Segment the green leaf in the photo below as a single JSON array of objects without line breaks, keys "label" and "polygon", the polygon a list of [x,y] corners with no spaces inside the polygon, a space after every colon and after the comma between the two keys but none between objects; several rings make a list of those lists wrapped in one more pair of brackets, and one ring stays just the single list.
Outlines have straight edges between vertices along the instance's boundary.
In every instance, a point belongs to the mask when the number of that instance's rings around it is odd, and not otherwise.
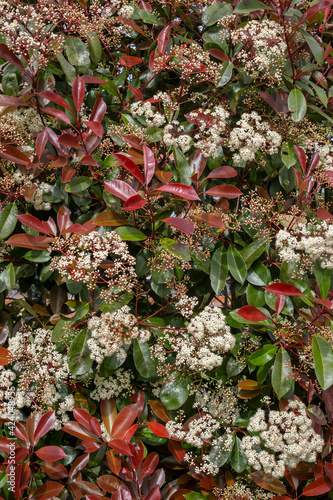
[{"label": "green leaf", "polygon": [[74,339],[68,352],[68,365],[71,372],[74,376],[83,375],[87,373],[91,367],[93,362],[90,356],[91,352],[87,345],[87,341],[90,335],[90,331],[87,329],[83,329]]},{"label": "green leaf", "polygon": [[301,121],[304,117],[306,113],[307,109],[307,105],[306,100],[302,92],[298,89],[292,89],[288,97],[288,107],[291,113],[292,120],[295,122]]},{"label": "green leaf", "polygon": [[73,177],[70,182],[66,184],[65,188],[66,192],[73,193],[75,194],[80,193],[85,190],[91,185],[93,181],[91,178],[83,176],[79,176],[81,177]]},{"label": "green leaf", "polygon": [[330,273],[329,269],[321,267],[321,260],[317,259],[314,266],[314,272],[317,283],[319,287],[321,298],[324,299],[326,298],[330,289]]},{"label": "green leaf", "polygon": [[211,286],[214,291],[216,295],[219,295],[223,289],[224,289],[228,273],[227,256],[227,251],[223,247],[219,247],[214,253],[211,260],[210,275]]},{"label": "green leaf", "polygon": [[215,3],[215,4],[208,6],[204,11],[202,17],[202,23],[207,26],[210,26],[216,24],[218,20],[231,14],[232,13],[232,9],[231,5],[227,5],[223,3]]},{"label": "green leaf", "polygon": [[0,241],[8,237],[14,231],[16,224],[18,220],[16,216],[18,213],[18,209],[15,203],[10,203],[5,206],[0,212]]},{"label": "green leaf", "polygon": [[76,66],[78,73],[82,74],[86,73],[90,66],[90,61],[89,52],[84,42],[80,38],[72,37],[68,37],[66,40],[66,53],[68,60],[72,65]]},{"label": "green leaf", "polygon": [[299,28],[300,33],[301,32],[305,39],[311,51],[317,62],[320,66],[322,66],[324,53],[322,48],[320,44],[305,30],[301,28]]},{"label": "green leaf", "polygon": [[261,288],[254,286],[250,283],[247,288],[246,295],[248,305],[252,305],[256,307],[260,307],[265,306],[265,296],[264,292]]},{"label": "green leaf", "polygon": [[179,175],[178,180],[181,184],[185,184],[190,186],[192,182],[191,181],[192,170],[186,158],[183,153],[179,148],[175,147],[174,146],[173,151],[176,169]]},{"label": "green leaf", "polygon": [[155,364],[151,357],[150,348],[146,342],[140,342],[136,339],[133,339],[133,353],[134,363],[136,368],[141,376],[145,378],[149,378],[153,376],[155,372]]},{"label": "green leaf", "polygon": [[322,389],[326,390],[333,385],[333,352],[332,348],[328,342],[324,338],[319,335],[314,335],[312,341],[312,350],[315,368],[316,375],[319,383]]},{"label": "green leaf", "polygon": [[183,260],[187,261],[191,261],[191,257],[189,249],[186,245],[175,240],[168,238],[162,238],[160,241],[161,246],[168,252]]},{"label": "green leaf", "polygon": [[290,390],[294,388],[294,384],[293,373],[291,365],[291,361],[290,357],[288,353],[284,348],[280,348],[275,358],[272,375],[272,386],[278,398],[280,399],[287,394]]},{"label": "green leaf", "polygon": [[3,280],[6,286],[7,290],[14,290],[16,281],[15,276],[15,269],[12,262],[6,266],[6,267],[1,276],[2,280]]},{"label": "green leaf", "polygon": [[133,13],[131,17],[133,19],[140,19],[144,21],[144,23],[158,25],[163,25],[163,23],[153,14],[152,13],[142,9],[136,8]]},{"label": "green leaf", "polygon": [[[226,449],[225,443],[230,440],[230,435],[225,434],[219,438],[215,445],[211,449],[209,456],[209,461],[218,467],[222,467],[226,463],[230,456],[233,446],[229,448],[228,446]],[[233,439],[234,442],[234,435],[232,435]]]},{"label": "green leaf", "polygon": [[188,500],[207,500],[207,498],[199,492],[193,491],[192,492],[184,495],[185,499]]},{"label": "green leaf", "polygon": [[227,61],[224,61],[221,66],[221,69],[219,70],[220,74],[221,77],[216,86],[219,87],[225,86],[230,80],[231,79],[234,66],[231,62]]},{"label": "green leaf", "polygon": [[258,366],[264,365],[273,359],[278,348],[274,345],[268,344],[263,346],[263,348],[255,352],[250,356],[249,360],[253,365]]},{"label": "green leaf", "polygon": [[100,367],[100,375],[105,378],[107,378],[111,376],[113,372],[117,369],[125,362],[126,358],[126,356],[118,356],[118,353],[114,353],[113,355],[105,358],[104,359]]},{"label": "green leaf", "polygon": [[180,408],[184,404],[188,398],[189,394],[188,387],[188,380],[178,375],[175,379],[175,374],[171,375],[172,379],[163,386],[160,393],[160,399],[167,409],[172,410],[176,410]]},{"label": "green leaf", "polygon": [[56,324],[53,329],[52,334],[52,342],[56,343],[56,342],[60,341],[65,334],[68,330],[68,326],[72,325],[73,321],[69,320],[60,319]]},{"label": "green leaf", "polygon": [[1,81],[2,87],[3,92],[7,95],[13,96],[17,96],[19,89],[19,75],[20,71],[14,64],[9,64],[4,69]]},{"label": "green leaf", "polygon": [[261,10],[274,10],[258,0],[242,0],[244,1],[240,2],[234,10],[234,13],[243,14],[248,14],[254,11]]},{"label": "green leaf", "polygon": [[308,108],[311,109],[317,113],[325,119],[332,123],[333,123],[333,118],[328,115],[324,112],[318,107],[312,104],[310,104],[309,103]]},{"label": "green leaf", "polygon": [[24,254],[24,258],[29,261],[32,262],[44,263],[49,261],[51,259],[51,255],[48,251],[30,250]]},{"label": "green leaf", "polygon": [[72,83],[76,77],[76,72],[75,67],[68,62],[63,55],[64,54],[58,54],[57,57],[58,60],[62,69],[66,76],[69,82]]},{"label": "green leaf", "polygon": [[91,31],[88,35],[88,45],[90,57],[93,63],[93,64],[97,65],[101,60],[103,51],[101,43],[96,33],[92,32]]},{"label": "green leaf", "polygon": [[244,260],[248,269],[251,266],[253,262],[259,258],[266,248],[267,246],[267,238],[263,237],[253,242],[249,245],[244,248],[240,253]]},{"label": "green leaf", "polygon": [[230,461],[230,465],[235,472],[240,473],[244,471],[247,467],[248,463],[247,462],[247,458],[244,451],[241,446],[241,442],[239,438],[237,436],[234,442],[234,446],[231,453],[229,463]]},{"label": "green leaf", "polygon": [[147,239],[146,235],[144,233],[137,229],[132,227],[122,226],[115,229],[115,232],[120,236],[123,241],[141,241]]},{"label": "green leaf", "polygon": [[297,160],[295,152],[293,148],[293,143],[291,142],[287,142],[289,143],[284,143],[284,144],[281,148],[280,153],[281,159],[284,164],[288,169],[294,165],[295,165]]},{"label": "green leaf", "polygon": [[267,285],[271,278],[270,272],[261,261],[255,261],[254,263],[248,271],[247,280],[247,281],[253,285],[259,286],[263,286]]},{"label": "green leaf", "polygon": [[227,253],[227,260],[228,268],[231,274],[235,280],[242,284],[243,284],[246,278],[247,274],[247,267],[245,261],[240,253],[235,247],[229,246]]}]

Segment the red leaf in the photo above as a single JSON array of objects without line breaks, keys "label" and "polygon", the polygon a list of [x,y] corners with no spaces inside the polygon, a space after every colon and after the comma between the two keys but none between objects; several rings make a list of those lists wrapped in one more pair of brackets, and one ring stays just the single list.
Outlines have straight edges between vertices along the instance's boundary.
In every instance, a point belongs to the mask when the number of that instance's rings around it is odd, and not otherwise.
[{"label": "red leaf", "polygon": [[67,165],[63,167],[62,172],[62,183],[65,184],[69,182],[71,182],[70,181],[76,172],[76,169],[70,166],[71,165]]},{"label": "red leaf", "polygon": [[22,70],[24,70],[24,67],[21,62],[9,48],[5,44],[1,43],[0,46],[0,57],[1,57]]},{"label": "red leaf", "polygon": [[77,458],[74,461],[70,469],[69,473],[69,477],[72,478],[77,475],[78,472],[83,469],[88,464],[89,460],[89,455],[82,455]]},{"label": "red leaf", "polygon": [[84,165],[97,166],[97,167],[99,166],[97,162],[92,156],[93,155],[87,154],[89,155],[86,155],[82,158],[81,158],[80,162]]},{"label": "red leaf", "polygon": [[200,178],[205,167],[207,162],[207,158],[203,155],[201,150],[197,150],[195,153],[192,163],[192,166],[195,177],[196,175],[196,181]]},{"label": "red leaf", "polygon": [[99,422],[96,418],[92,417],[89,423],[91,429],[94,433],[100,437],[102,436],[102,432],[101,427]]},{"label": "red leaf", "polygon": [[111,500],[133,500],[131,493],[126,490],[122,488],[121,489],[113,493],[111,497]]},{"label": "red leaf", "polygon": [[129,444],[127,442],[120,439],[114,439],[108,442],[108,446],[109,446],[117,452],[121,454],[128,455],[132,455]]},{"label": "red leaf", "polygon": [[180,463],[184,460],[185,455],[185,451],[181,446],[179,443],[175,442],[170,440],[169,442],[168,440],[168,448],[169,450],[177,461]]},{"label": "red leaf", "polygon": [[7,144],[3,144],[1,145],[0,156],[3,158],[17,164],[24,165],[28,164],[30,161],[28,157],[22,152],[16,148]]},{"label": "red leaf", "polygon": [[315,152],[311,157],[308,168],[308,172],[311,173],[313,169],[317,166],[320,160],[320,156],[318,152]]},{"label": "red leaf", "polygon": [[85,410],[83,409],[79,409],[75,408],[73,411],[74,418],[86,429],[90,431],[91,430],[92,430],[90,426],[90,421],[93,417]]},{"label": "red leaf", "polygon": [[295,286],[282,283],[275,283],[263,288],[269,292],[277,295],[296,296],[303,296],[304,294],[297,288]]},{"label": "red leaf", "polygon": [[92,76],[88,75],[84,75],[80,77],[85,84],[106,84],[108,83],[104,80],[97,77]]},{"label": "red leaf", "polygon": [[134,95],[138,101],[139,101],[143,100],[143,96],[142,92],[138,89],[134,87],[130,86],[127,86],[131,91]]},{"label": "red leaf", "polygon": [[214,49],[209,49],[208,52],[211,56],[219,60],[226,62],[226,61],[230,61],[229,57],[220,50],[219,49],[213,48]]},{"label": "red leaf", "polygon": [[37,236],[29,234],[21,233],[23,234],[17,234],[9,238],[6,242],[9,245],[16,247],[28,248],[36,250],[44,250],[48,249],[50,245],[49,242],[53,240],[53,238],[46,238],[42,236]]},{"label": "red leaf", "polygon": [[317,210],[317,216],[319,220],[323,220],[332,219],[333,217],[333,215],[323,208],[321,207],[320,206]]},{"label": "red leaf", "polygon": [[117,416],[113,424],[111,435],[112,438],[116,438],[125,432],[133,423],[137,416],[138,409],[137,404],[134,404],[124,407]]},{"label": "red leaf", "polygon": [[17,215],[18,220],[23,224],[28,227],[34,230],[36,230],[45,234],[50,234],[49,228],[47,227],[45,222],[40,220],[33,216],[28,214],[24,214],[22,215]]},{"label": "red leaf", "polygon": [[90,121],[98,121],[100,124],[106,112],[107,106],[103,99],[102,98],[98,98],[95,102],[90,118]]},{"label": "red leaf", "polygon": [[287,493],[286,489],[283,483],[275,477],[262,471],[258,471],[251,474],[250,474],[255,483],[266,490],[279,494],[282,494]]},{"label": "red leaf", "polygon": [[170,413],[164,405],[163,403],[157,400],[149,400],[149,404],[151,409],[159,419],[166,423],[170,420],[172,419],[172,417]]},{"label": "red leaf", "polygon": [[141,172],[137,165],[134,163],[132,159],[128,157],[121,154],[113,154],[113,155],[122,166],[127,170],[137,179],[142,183],[143,183],[143,177]]},{"label": "red leaf", "polygon": [[0,437],[0,450],[6,452],[6,453],[10,453],[12,446],[13,441],[8,438],[1,436]]},{"label": "red leaf", "polygon": [[206,177],[209,178],[227,178],[236,177],[237,175],[237,171],[233,168],[229,166],[223,166],[215,169]]},{"label": "red leaf", "polygon": [[205,194],[216,197],[232,198],[236,198],[242,195],[243,194],[236,186],[230,185],[221,185],[211,188],[205,192],[207,193]]},{"label": "red leaf", "polygon": [[33,445],[37,444],[40,438],[44,436],[47,432],[53,428],[56,419],[55,416],[55,412],[54,410],[46,413],[42,416],[37,426],[34,436],[34,440]]},{"label": "red leaf", "polygon": [[37,137],[36,142],[36,154],[40,161],[40,159],[44,151],[48,138],[47,131],[44,127]]},{"label": "red leaf", "polygon": [[149,68],[152,73],[154,70],[155,51],[155,48],[151,53],[149,59]]},{"label": "red leaf", "polygon": [[167,430],[163,425],[156,422],[147,422],[147,425],[150,430],[156,435],[160,437],[167,438],[169,438],[169,434]]},{"label": "red leaf", "polygon": [[100,448],[100,444],[97,443],[92,441],[82,441],[81,444],[85,449],[85,453],[92,453],[96,451]]},{"label": "red leaf", "polygon": [[72,95],[75,107],[77,111],[80,111],[84,98],[85,90],[85,86],[84,82],[80,76],[77,76],[73,82],[72,87]]},{"label": "red leaf", "polygon": [[126,486],[118,478],[114,477],[111,475],[101,475],[97,480],[97,482],[100,487],[101,488],[109,493],[113,493],[121,488],[126,488]]},{"label": "red leaf", "polygon": [[202,214],[192,216],[198,221],[217,228],[222,229],[224,228],[224,224],[222,220],[222,219],[215,215],[202,213]]},{"label": "red leaf", "polygon": [[96,434],[88,430],[81,426],[78,422],[71,421],[67,423],[63,426],[63,430],[69,434],[73,435],[83,440],[97,441],[96,440],[97,438]]},{"label": "red leaf", "polygon": [[36,491],[32,493],[32,498],[35,500],[46,500],[53,497],[58,495],[63,489],[64,487],[65,486],[57,482],[52,481],[48,481],[35,490]]},{"label": "red leaf", "polygon": [[119,64],[120,64],[127,67],[132,67],[141,63],[143,60],[144,59],[132,56],[122,56],[119,60]]},{"label": "red leaf", "polygon": [[107,456],[107,460],[111,470],[115,475],[119,475],[121,467],[121,459],[116,457],[115,454],[116,453],[112,450],[109,450],[106,455]]},{"label": "red leaf", "polygon": [[306,155],[304,149],[298,146],[294,145],[294,150],[297,156],[303,172],[304,174],[306,170]]},{"label": "red leaf", "polygon": [[3,366],[11,362],[12,358],[10,351],[3,347],[0,347],[0,366]]},{"label": "red leaf", "polygon": [[82,123],[85,123],[97,136],[101,138],[102,137],[104,132],[103,127],[99,122],[95,121],[85,121]]},{"label": "red leaf", "polygon": [[111,434],[112,426],[114,422],[117,415],[117,410],[115,401],[112,397],[111,399],[101,401],[101,413],[102,419],[108,433]]},{"label": "red leaf", "polygon": [[45,461],[40,464],[40,469],[46,474],[50,477],[57,479],[61,479],[67,477],[68,473],[65,467],[61,464],[57,462],[53,462]]},{"label": "red leaf", "polygon": [[280,113],[282,111],[280,106],[279,105],[274,99],[271,95],[265,92],[259,92],[263,100],[272,107],[272,108],[276,113]]},{"label": "red leaf", "polygon": [[158,51],[160,55],[164,54],[166,48],[169,40],[170,34],[170,23],[163,28],[159,34],[158,39]]},{"label": "red leaf", "polygon": [[321,0],[323,1],[319,2],[310,8],[306,11],[298,22],[297,25],[299,25],[317,13],[329,7],[333,4],[333,0]]},{"label": "red leaf", "polygon": [[255,307],[251,305],[247,305],[240,308],[236,314],[245,319],[251,321],[256,322],[263,321],[267,319],[267,316],[258,309]]},{"label": "red leaf", "polygon": [[285,296],[283,295],[277,295],[276,297],[275,306],[275,310],[277,315],[279,315],[283,309],[283,308],[285,304]]},{"label": "red leaf", "polygon": [[48,114],[57,118],[61,120],[69,125],[71,125],[71,123],[70,119],[65,112],[56,108],[46,107],[45,107],[41,109]]},{"label": "red leaf", "polygon": [[123,206],[123,209],[126,210],[130,210],[130,211],[139,209],[143,207],[146,203],[146,200],[142,198],[139,194],[136,194],[136,195],[129,198],[128,198]]},{"label": "red leaf", "polygon": [[144,478],[152,474],[155,470],[159,462],[159,457],[158,453],[154,452],[151,452],[146,458],[142,466],[141,474],[143,478]]},{"label": "red leaf", "polygon": [[322,495],[330,491],[332,491],[331,490],[333,486],[333,482],[327,477],[320,477],[305,487],[302,493],[302,495],[307,496],[311,496]]},{"label": "red leaf", "polygon": [[113,181],[109,181],[105,182],[105,187],[106,191],[107,191],[115,196],[116,196],[124,201],[126,201],[137,194],[135,190],[125,182],[120,180],[117,180]]},{"label": "red leaf", "polygon": [[159,500],[161,499],[161,495],[160,488],[159,486],[155,486],[149,491],[150,492],[146,495],[145,500]]},{"label": "red leaf", "polygon": [[171,184],[170,184],[162,186],[157,189],[153,190],[156,191],[160,191],[175,195],[184,198],[188,200],[199,200],[200,202],[200,198],[192,187],[186,185],[175,183]]},{"label": "red leaf", "polygon": [[144,168],[145,182],[147,187],[154,175],[155,169],[155,158],[153,153],[150,148],[148,148],[144,143],[143,148],[144,164]]},{"label": "red leaf", "polygon": [[82,150],[82,147],[80,146],[78,138],[68,133],[63,133],[59,138],[59,144],[65,145],[66,147],[73,148],[77,149]]},{"label": "red leaf", "polygon": [[125,441],[129,442],[133,436],[136,431],[138,427],[138,424],[134,424],[122,434],[118,437]]},{"label": "red leaf", "polygon": [[47,90],[43,91],[38,94],[39,96],[49,100],[58,104],[72,112],[73,112],[71,108],[63,98],[54,92],[52,91]]},{"label": "red leaf", "polygon": [[29,106],[24,100],[13,96],[5,95],[0,95],[0,105],[1,107],[10,106]]},{"label": "red leaf", "polygon": [[325,462],[324,464],[324,468],[326,473],[331,481],[333,482],[333,464],[328,462]]},{"label": "red leaf", "polygon": [[193,223],[184,219],[180,217],[168,217],[170,218],[162,219],[162,221],[174,227],[187,234],[193,234],[195,229]]},{"label": "red leaf", "polygon": [[45,446],[36,451],[36,454],[40,459],[48,461],[56,461],[61,459],[67,456],[66,454],[60,447],[56,446]]}]

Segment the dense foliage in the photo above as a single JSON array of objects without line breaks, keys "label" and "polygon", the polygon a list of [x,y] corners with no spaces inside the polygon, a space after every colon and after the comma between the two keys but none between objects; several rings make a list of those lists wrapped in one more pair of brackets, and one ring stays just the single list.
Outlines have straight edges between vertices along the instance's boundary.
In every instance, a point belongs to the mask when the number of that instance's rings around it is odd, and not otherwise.
[{"label": "dense foliage", "polygon": [[0,181],[0,303],[0,335],[1,499],[122,500],[240,500],[311,497],[333,498],[332,424],[333,420],[333,214],[333,150],[330,132],[333,121],[333,53],[331,46],[333,1],[273,0],[214,1],[62,0],[0,0],[0,152],[2,177]]}]

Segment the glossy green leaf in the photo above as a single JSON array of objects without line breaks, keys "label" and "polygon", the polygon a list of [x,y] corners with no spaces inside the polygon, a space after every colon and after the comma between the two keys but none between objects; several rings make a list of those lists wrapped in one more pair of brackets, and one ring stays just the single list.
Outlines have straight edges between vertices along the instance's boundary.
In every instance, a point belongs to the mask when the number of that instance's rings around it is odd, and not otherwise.
[{"label": "glossy green leaf", "polygon": [[101,61],[103,51],[101,43],[97,34],[91,31],[88,35],[88,46],[90,57],[92,62],[96,65]]},{"label": "glossy green leaf", "polygon": [[295,122],[301,121],[305,116],[307,109],[307,103],[305,98],[302,92],[298,89],[293,89],[290,93],[288,99],[288,107],[292,115],[292,120]]},{"label": "glossy green leaf", "polygon": [[257,307],[261,307],[265,306],[265,295],[263,290],[259,287],[254,286],[250,283],[247,288],[246,295],[248,305],[251,305]]},{"label": "glossy green leaf", "polygon": [[152,359],[150,350],[148,344],[145,342],[139,342],[138,339],[133,339],[133,353],[134,363],[136,368],[141,376],[145,378],[149,378],[153,376],[155,372],[155,364]]},{"label": "glossy green leaf", "polygon": [[330,289],[330,270],[321,266],[321,260],[317,259],[314,266],[314,272],[317,283],[319,287],[320,293],[322,299],[326,299],[327,296]]},{"label": "glossy green leaf", "polygon": [[255,11],[260,10],[271,10],[273,9],[269,7],[263,3],[258,0],[242,0],[237,6],[234,10],[234,13],[241,14],[248,14]]},{"label": "glossy green leaf", "polygon": [[57,57],[58,60],[62,69],[66,76],[69,82],[72,83],[76,77],[76,70],[74,66],[67,61],[63,54],[58,54]]},{"label": "glossy green leaf", "polygon": [[301,28],[298,28],[304,37],[314,57],[319,65],[320,66],[322,66],[324,53],[323,49],[319,43],[305,30]]},{"label": "glossy green leaf", "polygon": [[[234,443],[231,448],[230,445],[226,447],[226,443],[228,443],[230,439],[230,434],[225,434],[219,438],[214,446],[210,449],[209,459],[211,463],[218,467],[222,467],[226,463],[230,456],[234,445]],[[235,441],[234,434],[233,437],[233,442]]]},{"label": "glossy green leaf", "polygon": [[312,350],[315,368],[316,375],[319,383],[322,389],[326,390],[333,385],[333,351],[331,346],[324,338],[319,335],[314,335],[312,341]]},{"label": "glossy green leaf", "polygon": [[6,286],[7,290],[12,290],[14,289],[16,280],[15,275],[15,269],[13,265],[13,263],[9,263],[6,267],[1,276],[1,278],[4,282]]},{"label": "glossy green leaf", "polygon": [[122,226],[115,229],[115,232],[120,236],[123,241],[142,241],[146,239],[147,238],[145,234],[141,231],[132,227]]},{"label": "glossy green leaf", "polygon": [[243,249],[240,253],[244,260],[246,264],[247,268],[249,268],[253,263],[256,260],[260,257],[266,248],[267,246],[267,239],[265,238],[261,238],[251,243]]},{"label": "glossy green leaf", "polygon": [[3,71],[1,83],[3,92],[7,95],[13,96],[17,96],[19,89],[19,77],[20,71],[14,64],[8,64]]},{"label": "glossy green leaf", "polygon": [[91,178],[83,176],[79,176],[81,177],[73,177],[70,182],[65,185],[65,188],[66,192],[75,194],[80,193],[85,190],[91,185],[93,181]]},{"label": "glossy green leaf", "polygon": [[211,259],[210,273],[210,277],[211,285],[216,295],[219,295],[223,289],[224,289],[228,273],[227,252],[223,247],[219,247],[214,253]]},{"label": "glossy green leaf", "polygon": [[186,245],[175,240],[168,238],[162,238],[160,241],[161,246],[168,252],[183,260],[187,261],[191,261],[191,257],[189,249]]},{"label": "glossy green leaf", "polygon": [[241,442],[239,438],[237,436],[234,441],[234,445],[232,450],[231,453],[229,461],[231,466],[233,470],[239,473],[243,472],[247,467],[248,463],[247,462],[247,458],[244,451],[241,446]]},{"label": "glossy green leaf", "polygon": [[279,399],[286,395],[290,390],[294,388],[294,383],[293,374],[290,357],[288,353],[282,346],[276,355],[273,368],[272,377],[272,386],[276,394]]},{"label": "glossy green leaf", "polygon": [[75,338],[70,347],[68,353],[68,365],[71,372],[74,376],[84,375],[88,372],[92,365],[93,361],[90,356],[90,349],[88,348],[87,341],[90,336],[90,331],[87,329],[83,329]]},{"label": "glossy green leaf", "polygon": [[185,184],[190,186],[192,182],[191,180],[192,170],[185,156],[182,151],[178,148],[174,146],[173,151],[175,162],[176,169],[178,173],[178,179],[177,179],[181,184]]},{"label": "glossy green leaf", "polygon": [[168,410],[176,410],[180,408],[184,404],[188,398],[189,394],[188,385],[189,381],[179,375],[173,374],[170,381],[165,384],[162,388],[160,394],[160,398],[162,402]]},{"label": "glossy green leaf", "polygon": [[232,13],[232,9],[231,5],[226,4],[222,3],[216,3],[212,5],[209,5],[204,11],[202,17],[202,21],[204,25],[209,26],[216,24],[218,20],[231,14]]},{"label": "glossy green leaf", "polygon": [[217,87],[222,87],[226,85],[230,80],[231,79],[234,66],[231,62],[227,61],[224,61],[221,66],[220,73],[221,78],[219,80],[217,84]]},{"label": "glossy green leaf", "polygon": [[163,24],[160,20],[160,19],[150,12],[147,11],[142,9],[136,8],[133,13],[131,17],[133,19],[141,19],[144,23],[156,25],[163,25]]},{"label": "glossy green leaf", "polygon": [[227,253],[227,260],[228,268],[231,274],[235,280],[242,284],[243,284],[246,278],[247,274],[247,267],[245,261],[240,253],[235,247],[229,246]]},{"label": "glossy green leaf", "polygon": [[15,228],[16,224],[18,220],[16,216],[18,213],[18,209],[16,203],[11,203],[6,205],[0,212],[0,240],[4,239],[11,235]]},{"label": "glossy green leaf", "polygon": [[256,351],[250,356],[249,360],[253,365],[258,366],[264,365],[273,359],[278,348],[274,345],[268,344],[263,346],[263,348]]},{"label": "glossy green leaf", "polygon": [[67,37],[66,40],[66,47],[65,51],[69,62],[76,67],[79,74],[85,74],[88,69],[89,69],[90,65],[90,61],[89,52],[87,48],[85,43],[79,38],[73,37]]}]

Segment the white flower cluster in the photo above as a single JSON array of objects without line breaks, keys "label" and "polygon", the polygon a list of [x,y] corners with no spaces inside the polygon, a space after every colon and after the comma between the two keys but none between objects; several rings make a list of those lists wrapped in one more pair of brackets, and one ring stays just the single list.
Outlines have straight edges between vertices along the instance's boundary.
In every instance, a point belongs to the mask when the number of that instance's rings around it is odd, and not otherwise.
[{"label": "white flower cluster", "polygon": [[201,150],[204,156],[208,158],[216,158],[220,153],[218,147],[222,140],[221,134],[223,133],[226,127],[226,121],[229,116],[229,112],[225,110],[223,106],[217,105],[213,111],[206,109],[199,109],[188,114],[187,117],[191,123],[194,123],[198,128],[198,132],[194,135],[195,143],[195,147]]},{"label": "white flower cluster", "polygon": [[269,124],[266,122],[262,122],[262,119],[255,110],[250,113],[243,113],[240,120],[235,124],[239,126],[232,129],[228,144],[231,151],[239,150],[239,152],[232,157],[236,165],[243,161],[246,162],[255,160],[255,156],[258,151],[263,151],[269,154],[275,154],[282,142],[282,136],[276,132],[271,130]]},{"label": "white flower cluster", "polygon": [[147,102],[140,102],[133,103],[130,107],[130,111],[133,116],[139,115],[140,116],[144,116],[148,125],[153,125],[159,127],[165,124],[165,118],[162,114],[158,112],[153,109],[151,102],[145,101]]},{"label": "white flower cluster", "polygon": [[[240,42],[245,44],[243,49],[238,52],[236,58],[244,64],[244,68],[254,79],[259,76],[269,79],[273,79],[278,82],[282,80],[282,70],[285,64],[285,59],[287,47],[285,40],[284,27],[272,20],[262,20],[264,21],[251,20],[243,27],[232,31],[230,35],[233,43],[236,44]],[[249,39],[252,43],[252,50],[249,49]]]},{"label": "white flower cluster", "polygon": [[312,422],[306,413],[306,406],[300,401],[290,401],[288,411],[270,411],[267,423],[264,409],[259,409],[253,417],[251,417],[247,430],[256,434],[251,436],[247,436],[242,439],[242,447],[247,457],[249,465],[256,470],[262,470],[276,477],[283,477],[286,466],[291,469],[296,468],[301,461],[313,463],[316,461],[317,453],[321,452],[324,445],[324,441],[321,436],[316,433],[312,427]]},{"label": "white flower cluster", "polygon": [[282,260],[288,262],[301,262],[310,268],[317,259],[322,259],[321,266],[324,268],[333,269],[333,224],[330,224],[325,221],[319,221],[317,222],[299,223],[290,230],[281,230],[277,233],[276,240],[276,247]]},{"label": "white flower cluster", "polygon": [[53,408],[56,403],[63,398],[59,391],[61,384],[65,384],[71,377],[66,356],[56,350],[56,345],[51,342],[52,330],[47,330],[42,328],[38,328],[33,332],[28,329],[19,330],[14,336],[8,340],[8,349],[13,357],[13,369],[18,372],[17,379],[16,404],[18,408],[29,407],[47,409]]},{"label": "white flower cluster", "polygon": [[223,423],[228,425],[233,424],[239,415],[239,400],[237,396],[237,387],[223,386],[222,381],[217,381],[215,387],[211,388],[206,384],[202,385],[198,390],[195,390],[195,401],[192,407],[200,409],[201,412],[209,413],[212,417],[220,419]]},{"label": "white flower cluster", "polygon": [[276,497],[276,493],[270,493],[259,487],[251,488],[251,489],[246,485],[242,483],[242,479],[238,477],[234,483],[222,489],[216,488],[213,491],[213,492],[218,500],[269,500]]},{"label": "white flower cluster", "polygon": [[69,240],[60,240],[55,243],[54,249],[61,250],[62,256],[53,258],[51,262],[51,269],[56,269],[63,276],[75,281],[83,281],[90,288],[94,288],[100,275],[99,267],[109,256],[113,256],[113,260],[105,263],[106,268],[103,278],[103,282],[107,281],[109,288],[103,289],[100,298],[107,299],[109,294],[117,292],[112,287],[117,287],[117,289],[131,291],[136,281],[135,264],[135,259],[130,254],[126,243],[122,241],[119,235],[114,231],[106,232],[102,235],[95,231],[82,235],[73,234]]},{"label": "white flower cluster", "polygon": [[183,369],[187,369],[193,371],[211,370],[221,365],[223,358],[221,354],[229,351],[235,346],[235,339],[225,321],[225,317],[220,308],[207,306],[202,312],[191,320],[187,328],[186,332],[182,331],[177,336],[173,336],[167,329],[164,336],[176,354],[175,367]]},{"label": "white flower cluster", "polygon": [[47,211],[51,210],[52,206],[50,202],[44,200],[44,196],[43,198],[44,193],[47,193],[51,191],[53,186],[45,182],[41,182],[43,183],[38,184],[36,189],[31,200],[27,200],[32,202],[36,211]]},{"label": "white flower cluster", "polygon": [[132,391],[132,382],[131,382],[134,377],[133,373],[127,369],[120,368],[107,378],[102,377],[97,373],[94,380],[95,389],[91,392],[90,397],[95,400],[99,401],[105,399],[109,399],[113,397],[124,396],[128,396]]},{"label": "white flower cluster", "polygon": [[123,343],[130,344],[133,338],[137,338],[141,341],[148,341],[151,333],[147,330],[141,330],[136,326],[136,317],[130,311],[129,306],[124,306],[112,313],[104,313],[99,317],[95,316],[89,320],[87,325],[92,335],[90,339],[86,342],[91,352],[91,358],[100,365],[105,357],[109,357],[116,353],[118,358],[122,359],[126,358],[126,353],[123,347]]},{"label": "white flower cluster", "polygon": [[[10,389],[12,386],[16,378],[16,374],[10,369],[6,369],[4,366],[0,366],[0,418],[9,419],[8,411],[9,407],[8,402],[9,398],[13,396],[13,389]],[[10,416],[10,420],[15,420],[15,421],[19,420],[19,414],[17,409],[18,408],[14,407],[10,410],[14,413]]]},{"label": "white flower cluster", "polygon": [[191,318],[192,317],[194,308],[198,305],[199,301],[197,297],[190,297],[184,293],[175,304],[175,308],[181,313],[183,317],[187,318]]},{"label": "white flower cluster", "polygon": [[177,120],[173,120],[173,121],[164,127],[164,131],[163,140],[164,144],[168,147],[171,146],[180,147],[183,152],[187,152],[190,148],[191,144],[191,137],[183,132],[184,128]]},{"label": "white flower cluster", "polygon": [[220,427],[220,423],[210,415],[206,414],[192,419],[187,424],[183,424],[180,422],[175,422],[172,420],[166,423],[166,428],[169,433],[170,437],[185,441],[186,443],[200,449],[205,444],[209,444],[215,433]]}]

